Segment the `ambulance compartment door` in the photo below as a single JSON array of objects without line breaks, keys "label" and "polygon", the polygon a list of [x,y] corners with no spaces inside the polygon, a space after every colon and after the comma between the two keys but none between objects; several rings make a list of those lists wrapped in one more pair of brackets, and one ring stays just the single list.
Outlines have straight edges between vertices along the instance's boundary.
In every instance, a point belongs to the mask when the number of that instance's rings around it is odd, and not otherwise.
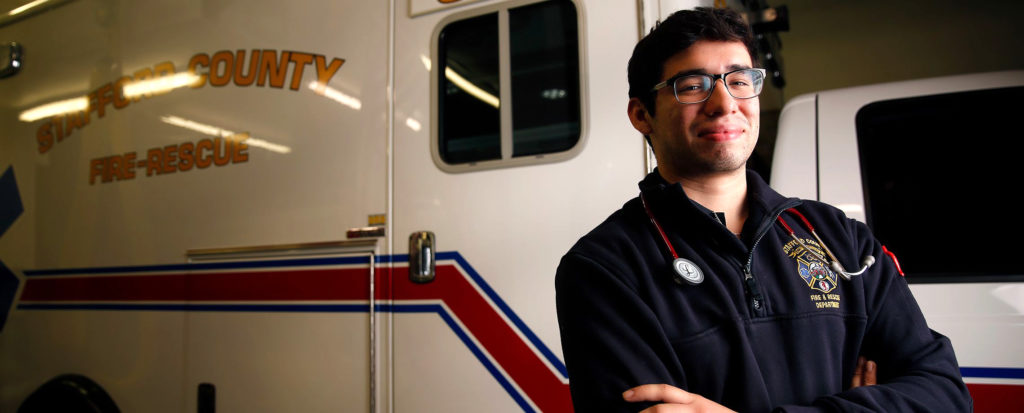
[{"label": "ambulance compartment door", "polygon": [[[434,2],[397,2],[395,67],[393,240],[396,253],[391,289],[393,324],[393,394],[395,412],[421,411],[425,405],[436,411],[568,411],[570,404],[555,312],[554,275],[561,256],[582,236],[637,193],[637,182],[644,176],[644,144],[625,116],[627,82],[624,68],[637,37],[637,10],[634,2],[560,1],[461,2],[447,7]],[[430,282],[413,282],[408,273],[409,244],[435,254],[435,275]],[[423,230],[433,234],[433,248],[422,242]]]},{"label": "ambulance compartment door", "polygon": [[368,301],[376,276],[376,240],[280,246],[191,251],[187,286],[191,310],[187,313],[185,343],[187,358],[185,391],[191,393],[189,405],[226,411],[375,411],[377,388],[373,386],[376,373],[372,349],[376,340],[373,300]]},{"label": "ambulance compartment door", "polygon": [[[194,410],[199,382],[212,382],[223,411],[324,411],[302,406],[344,406],[339,411],[370,410],[368,347],[369,299],[363,274],[340,286],[331,277],[313,280],[321,284],[262,290],[250,284],[261,277],[309,269],[297,262],[264,267],[260,257],[247,258],[256,266],[215,269],[237,285],[209,285],[211,291],[148,289],[151,280],[182,279],[186,251],[245,246],[290,245],[345,241],[348,228],[364,227],[387,211],[387,122],[388,2],[355,0],[296,2],[258,0],[241,2],[71,2],[0,28],[0,37],[23,44],[25,52],[21,72],[0,82],[3,145],[0,172],[12,165],[23,192],[24,213],[0,243],[0,257],[12,270],[72,268],[84,274],[115,275],[127,287],[110,292],[101,288],[82,289],[72,304],[109,311],[83,311],[68,305],[43,316],[63,317],[70,326],[104,323],[105,327],[159,346],[108,346],[109,339],[91,334],[62,345],[79,358],[17,358],[0,371],[0,383],[19,383],[47,372],[73,371],[96,379],[125,411],[179,411],[177,403]],[[326,360],[322,366],[293,359],[315,348]],[[8,329],[2,340],[22,340],[17,348],[31,348],[33,335],[20,335]],[[370,268],[364,251],[339,266]],[[310,288],[346,293],[339,296],[303,295]],[[19,400],[5,391],[3,410]],[[295,374],[284,374],[284,363],[294,363]],[[204,279],[191,270],[189,280]],[[360,368],[344,369],[341,360]]]}]

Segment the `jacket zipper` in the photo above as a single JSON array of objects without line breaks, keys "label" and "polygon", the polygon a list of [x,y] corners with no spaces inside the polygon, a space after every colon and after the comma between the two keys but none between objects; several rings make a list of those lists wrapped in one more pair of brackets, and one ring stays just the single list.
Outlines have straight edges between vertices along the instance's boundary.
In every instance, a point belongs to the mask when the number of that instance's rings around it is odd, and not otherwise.
[{"label": "jacket zipper", "polygon": [[752,269],[752,263],[756,247],[767,233],[771,225],[785,210],[801,204],[797,199],[784,204],[773,212],[770,219],[763,221],[755,236],[755,240],[750,249],[746,264],[743,268],[744,284],[746,286],[748,302],[755,316],[762,317],[766,315],[764,299],[756,279],[753,274]]}]

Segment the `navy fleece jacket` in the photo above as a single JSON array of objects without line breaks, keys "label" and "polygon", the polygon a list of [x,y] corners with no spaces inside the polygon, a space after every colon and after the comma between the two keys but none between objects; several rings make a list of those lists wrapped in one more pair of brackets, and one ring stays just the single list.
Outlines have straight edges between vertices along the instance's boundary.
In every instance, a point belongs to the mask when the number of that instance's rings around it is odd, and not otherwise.
[{"label": "navy fleece jacket", "polygon": [[[666,383],[696,393],[740,412],[911,411],[971,411],[972,404],[948,338],[930,330],[903,277],[864,224],[846,217],[841,211],[822,203],[781,197],[753,172],[748,172],[748,198],[750,214],[738,239],[711,212],[687,198],[680,185],[666,183],[655,171],[640,183],[641,192],[679,257],[689,260],[704,273],[704,281],[695,285],[676,278],[670,251],[645,211],[640,197],[634,198],[582,239],[563,257],[556,276],[558,318],[574,406],[577,411],[638,411],[648,405],[625,403],[620,394],[631,387],[651,383]],[[827,246],[850,272],[860,268],[861,259],[870,254],[877,262],[864,274],[846,282],[794,240],[776,218],[781,215],[811,250],[823,251],[798,216],[785,210],[794,207],[808,218]],[[878,363],[878,385],[848,389],[860,354]]]}]

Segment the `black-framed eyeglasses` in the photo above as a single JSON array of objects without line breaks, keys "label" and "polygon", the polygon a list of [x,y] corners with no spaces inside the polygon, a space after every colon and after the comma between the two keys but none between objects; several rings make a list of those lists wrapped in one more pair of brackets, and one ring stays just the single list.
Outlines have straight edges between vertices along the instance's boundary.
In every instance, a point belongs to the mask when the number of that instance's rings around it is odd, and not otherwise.
[{"label": "black-framed eyeglasses", "polygon": [[672,77],[654,86],[650,92],[654,92],[672,84],[675,99],[680,103],[689,104],[704,102],[711,96],[718,79],[722,79],[730,96],[736,99],[748,99],[758,96],[762,90],[766,73],[766,69],[754,68],[736,70],[721,74],[683,74]]}]

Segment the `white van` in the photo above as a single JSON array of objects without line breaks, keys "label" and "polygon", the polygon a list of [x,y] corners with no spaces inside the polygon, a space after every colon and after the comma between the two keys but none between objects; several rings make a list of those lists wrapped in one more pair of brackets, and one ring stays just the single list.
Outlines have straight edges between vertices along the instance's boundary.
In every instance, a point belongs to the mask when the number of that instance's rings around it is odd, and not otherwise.
[{"label": "white van", "polygon": [[1014,238],[1024,232],[1024,221],[1019,219],[1019,189],[1024,178],[1020,157],[1024,150],[1024,132],[1017,126],[1024,110],[1024,71],[1010,71],[899,82],[827,91],[792,98],[781,111],[769,183],[781,193],[830,203],[844,210],[848,216],[866,222],[878,238],[897,258],[931,328],[951,338],[962,373],[975,402],[975,411],[1020,411],[1024,406],[1024,358],[1019,343],[1024,342],[1024,269],[1019,260],[1021,243]]},{"label": "white van", "polygon": [[[267,411],[571,411],[554,307],[553,273],[564,250],[638,191],[635,185],[652,167],[646,145],[625,119],[625,64],[640,34],[677,8],[718,5],[722,1],[479,0],[114,2],[107,0],[31,1],[0,18],[0,309],[0,411],[34,410],[158,412]],[[954,332],[959,357],[970,367],[1023,368],[1019,355],[983,347],[965,350]],[[978,337],[998,337],[1020,318],[994,319]],[[928,319],[968,314],[965,309],[925,307]],[[961,291],[962,284],[946,284],[937,291]]]}]

